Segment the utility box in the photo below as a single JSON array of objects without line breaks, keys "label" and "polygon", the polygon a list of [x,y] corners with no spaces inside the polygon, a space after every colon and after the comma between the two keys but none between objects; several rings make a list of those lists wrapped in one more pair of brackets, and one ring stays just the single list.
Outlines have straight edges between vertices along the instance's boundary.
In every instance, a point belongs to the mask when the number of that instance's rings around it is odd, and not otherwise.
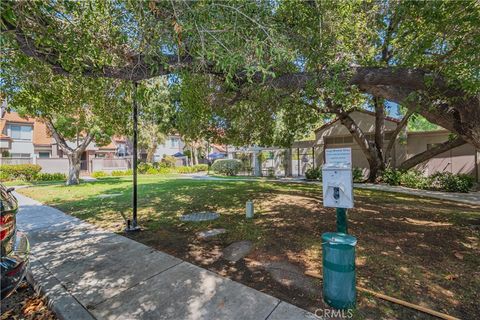
[{"label": "utility box", "polygon": [[353,181],[351,165],[347,163],[327,163],[322,168],[323,198],[323,203],[324,207],[347,208],[353,208],[354,199],[353,198]]}]

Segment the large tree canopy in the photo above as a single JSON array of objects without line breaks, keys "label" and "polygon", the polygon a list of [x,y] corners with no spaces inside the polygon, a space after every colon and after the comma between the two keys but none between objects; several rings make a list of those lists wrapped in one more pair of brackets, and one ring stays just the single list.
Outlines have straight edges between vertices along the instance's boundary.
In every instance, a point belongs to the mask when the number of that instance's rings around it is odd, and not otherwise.
[{"label": "large tree canopy", "polygon": [[359,94],[369,94],[399,103],[423,116],[431,122],[446,128],[480,148],[480,89],[480,4],[476,1],[432,1],[428,2],[360,1],[135,1],[57,2],[2,2],[2,54],[8,55],[10,51],[21,51],[24,55],[49,65],[56,73],[106,77],[138,81],[156,76],[182,72],[193,73],[207,73],[215,77],[219,84],[218,91],[231,92],[235,106],[241,108],[259,93],[261,84],[267,97],[274,90],[280,95],[293,94],[286,100],[295,99],[301,103],[291,103],[292,108],[303,108],[303,101],[313,102],[322,110],[326,99],[333,101],[336,108],[346,109],[359,104]]}]

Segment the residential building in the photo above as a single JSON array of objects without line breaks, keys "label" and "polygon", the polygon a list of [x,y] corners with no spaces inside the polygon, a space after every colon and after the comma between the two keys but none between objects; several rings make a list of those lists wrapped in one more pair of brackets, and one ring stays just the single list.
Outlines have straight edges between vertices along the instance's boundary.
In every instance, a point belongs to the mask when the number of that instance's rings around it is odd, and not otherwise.
[{"label": "residential building", "polygon": [[[325,149],[350,147],[352,151],[352,166],[363,170],[364,175],[367,176],[369,171],[369,164],[363,152],[350,133],[337,118],[318,128],[315,132],[315,140],[295,141],[290,149],[250,147],[238,148],[229,148],[229,158],[237,158],[244,157],[249,154],[251,166],[258,165],[253,156],[262,152],[267,152],[271,155],[261,164],[263,168],[257,168],[256,172],[272,170],[276,175],[303,176],[308,168],[324,165]],[[480,150],[476,150],[472,144],[465,144],[431,158],[415,167],[426,175],[430,175],[436,172],[445,172],[470,174],[480,183]],[[432,131],[412,132],[405,129],[396,138],[392,152],[392,166],[397,167],[404,161],[438,144],[448,140],[450,132],[444,129]],[[350,116],[366,135],[368,139],[374,140],[375,124],[375,113],[364,110],[350,111]],[[384,146],[386,147],[392,137],[392,133],[397,127],[400,121],[396,118],[385,117],[385,139]]]},{"label": "residential building", "polygon": [[158,145],[157,149],[154,155],[154,161],[156,162],[161,161],[165,154],[171,156],[183,154],[184,146],[185,148],[185,143],[179,134],[172,134],[168,135],[163,143]]},{"label": "residential building", "polygon": [[[19,116],[18,112],[6,112],[3,108],[0,112],[0,153],[1,157],[0,164],[9,164],[36,163],[42,165],[42,172],[68,172],[68,160],[59,146],[49,132],[47,127],[43,121],[39,119]],[[115,136],[107,146],[98,146],[94,141],[89,144],[81,157],[81,169],[83,173],[87,173],[100,170],[115,170],[126,169],[130,167],[130,160],[125,158],[131,154],[128,142],[124,137],[119,137]],[[73,148],[77,146],[77,141],[67,141],[68,145]]]},{"label": "residential building", "polygon": [[[469,174],[479,181],[480,171],[480,150],[476,150],[474,146],[470,144],[464,144],[436,156],[416,166],[415,169],[422,171],[425,175],[430,175],[436,172],[445,172]],[[324,159],[325,149],[334,148],[348,147],[352,149],[352,166],[363,169],[365,175],[368,174],[369,166],[366,158],[360,147],[355,141],[349,131],[336,119],[321,127],[315,131],[316,138],[313,142],[315,149],[315,166],[323,165]],[[408,131],[405,129],[396,139],[392,152],[392,166],[397,167],[404,161],[432,147],[449,139],[450,131],[443,129],[432,131]],[[370,139],[374,140],[375,122],[375,113],[363,110],[351,111],[350,115],[357,124],[367,136]],[[385,122],[385,146],[387,145],[391,137],[392,132],[397,126],[400,121],[394,118],[386,117]]]}]

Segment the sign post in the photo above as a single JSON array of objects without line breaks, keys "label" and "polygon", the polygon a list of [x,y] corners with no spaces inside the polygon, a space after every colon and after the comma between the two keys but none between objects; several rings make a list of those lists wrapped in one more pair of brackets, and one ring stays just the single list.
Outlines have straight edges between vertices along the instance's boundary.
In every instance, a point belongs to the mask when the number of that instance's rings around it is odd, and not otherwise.
[{"label": "sign post", "polygon": [[337,232],[348,233],[347,212],[347,208],[353,208],[353,185],[351,152],[351,148],[337,148],[333,149],[325,149],[326,162],[322,169],[323,191],[323,199],[325,207],[336,207],[337,222]]},{"label": "sign post", "polygon": [[356,303],[355,247],[357,242],[356,238],[348,234],[347,217],[347,209],[353,208],[353,186],[351,148],[325,149],[326,160],[322,170],[323,194],[323,201],[324,207],[332,207],[336,208],[336,220],[337,232],[327,232],[322,234],[322,252],[323,294],[324,300],[328,305],[337,309],[350,309],[355,307]]}]

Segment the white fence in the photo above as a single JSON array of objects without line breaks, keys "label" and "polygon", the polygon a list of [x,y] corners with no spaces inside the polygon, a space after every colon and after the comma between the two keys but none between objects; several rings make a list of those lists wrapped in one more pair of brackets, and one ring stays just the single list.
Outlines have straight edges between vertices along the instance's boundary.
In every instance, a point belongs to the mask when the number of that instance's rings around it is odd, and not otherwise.
[{"label": "white fence", "polygon": [[[41,166],[41,172],[46,173],[61,173],[68,174],[69,163],[67,158],[8,158],[0,157],[0,165],[34,164],[37,164]],[[111,159],[95,158],[88,161],[84,160],[82,170],[90,172],[101,171],[127,170],[132,168],[132,163],[131,158],[117,158]]]},{"label": "white fence", "polygon": [[31,158],[16,158],[4,157],[0,157],[0,165],[10,165],[27,164],[31,164],[33,163],[33,159]]},{"label": "white fence", "polygon": [[130,158],[124,158],[108,159],[96,158],[91,160],[91,164],[90,169],[91,172],[100,171],[104,171],[125,170],[129,169],[132,167],[131,163],[132,163]]}]

